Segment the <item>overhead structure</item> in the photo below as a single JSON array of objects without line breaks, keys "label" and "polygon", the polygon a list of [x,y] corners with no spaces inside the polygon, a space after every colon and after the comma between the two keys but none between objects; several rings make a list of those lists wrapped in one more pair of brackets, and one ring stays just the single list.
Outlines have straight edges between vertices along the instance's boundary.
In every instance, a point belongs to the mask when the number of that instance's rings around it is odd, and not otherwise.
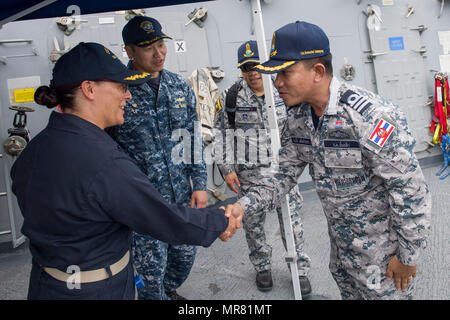
[{"label": "overhead structure", "polygon": [[124,10],[175,5],[198,2],[215,1],[213,0],[140,0],[116,1],[104,1],[78,0],[75,5],[73,0],[16,0],[12,1],[4,1],[0,2],[0,28],[5,24],[9,22],[20,20],[40,19],[45,18],[60,17],[73,14],[73,6],[76,6],[81,10],[75,14],[88,14],[115,11]]}]

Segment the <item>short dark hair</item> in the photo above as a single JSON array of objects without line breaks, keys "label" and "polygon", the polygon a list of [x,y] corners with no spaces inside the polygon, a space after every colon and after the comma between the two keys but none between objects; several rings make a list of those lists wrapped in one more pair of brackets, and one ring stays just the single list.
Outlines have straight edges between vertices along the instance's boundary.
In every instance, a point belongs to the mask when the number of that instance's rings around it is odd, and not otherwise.
[{"label": "short dark hair", "polygon": [[326,74],[330,76],[334,75],[333,74],[332,59],[332,55],[331,53],[327,54],[327,55],[315,58],[302,60],[304,64],[305,68],[310,69],[317,63],[319,63],[323,64],[326,70]]}]

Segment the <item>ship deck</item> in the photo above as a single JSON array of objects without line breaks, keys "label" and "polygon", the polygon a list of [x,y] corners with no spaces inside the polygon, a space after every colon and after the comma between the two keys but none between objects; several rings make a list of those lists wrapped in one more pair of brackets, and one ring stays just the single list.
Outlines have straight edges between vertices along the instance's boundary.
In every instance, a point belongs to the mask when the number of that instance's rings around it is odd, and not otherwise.
[{"label": "ship deck", "polygon": [[[274,283],[273,289],[268,292],[259,292],[255,285],[255,273],[248,257],[248,250],[243,230],[239,230],[229,242],[224,243],[218,240],[209,248],[199,247],[195,263],[187,281],[178,289],[178,293],[191,300],[294,300],[294,293],[290,274],[284,258],[285,252],[282,243],[276,214],[266,216],[266,233],[268,241],[273,247],[272,271]],[[433,204],[432,215],[432,233],[419,265],[414,298],[424,300],[450,300],[450,208],[449,203],[450,177],[442,181],[434,174],[441,168],[441,163],[435,163],[421,166],[431,191]],[[318,197],[313,189],[303,189],[302,193],[304,197],[303,213],[305,240],[305,252],[312,258],[312,265],[309,276],[313,289],[312,298],[337,300],[341,299],[338,289],[328,269],[329,257],[329,240],[325,218]],[[26,243],[13,250],[3,244],[0,248],[0,300],[17,300],[26,299],[31,262],[31,256]]]}]

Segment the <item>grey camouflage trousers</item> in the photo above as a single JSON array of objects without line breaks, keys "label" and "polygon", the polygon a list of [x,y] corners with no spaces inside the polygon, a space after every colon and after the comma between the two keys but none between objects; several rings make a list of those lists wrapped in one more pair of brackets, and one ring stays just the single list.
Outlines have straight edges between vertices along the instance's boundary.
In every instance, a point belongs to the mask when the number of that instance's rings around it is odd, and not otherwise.
[{"label": "grey camouflage trousers", "polygon": [[[255,269],[258,272],[271,269],[272,251],[272,247],[267,243],[264,229],[264,225],[266,217],[266,211],[259,211],[261,212],[252,213],[245,215],[243,219],[243,227],[250,253],[249,258]],[[311,266],[311,259],[304,251],[304,242],[303,225],[300,213],[302,207],[303,199],[297,186],[289,192],[289,203],[295,246],[297,254],[297,263],[298,271],[300,276],[307,276]],[[281,235],[283,244],[286,250],[286,243],[284,225],[283,223],[281,206],[276,209],[279,222]],[[241,192],[244,196],[246,191],[245,185],[251,182],[239,175],[241,186]]]},{"label": "grey camouflage trousers", "polygon": [[411,283],[407,286],[406,291],[396,290],[394,280],[386,280],[386,272],[389,261],[395,256],[395,249],[388,250],[379,253],[383,258],[381,263],[373,264],[368,260],[363,260],[353,261],[353,267],[345,266],[342,265],[342,250],[339,256],[335,238],[330,237],[330,258],[329,269],[340,291],[343,300],[409,300],[413,299],[413,294],[415,290],[416,279],[413,278]]}]

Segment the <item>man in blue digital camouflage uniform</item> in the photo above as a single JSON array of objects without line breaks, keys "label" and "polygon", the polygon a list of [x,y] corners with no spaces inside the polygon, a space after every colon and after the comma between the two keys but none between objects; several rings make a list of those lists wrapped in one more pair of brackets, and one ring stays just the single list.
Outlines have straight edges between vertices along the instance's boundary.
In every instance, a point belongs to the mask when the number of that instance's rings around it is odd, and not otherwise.
[{"label": "man in blue digital camouflage uniform", "polygon": [[[207,198],[206,189],[207,177],[206,166],[202,158],[203,146],[199,129],[194,136],[194,126],[197,121],[195,97],[187,82],[179,75],[163,69],[167,50],[164,38],[170,38],[162,32],[160,23],[152,17],[136,16],[127,23],[123,29],[122,34],[126,51],[130,60],[128,68],[152,74],[151,79],[142,85],[130,88],[133,97],[125,107],[125,121],[118,131],[118,142],[133,159],[166,201],[180,205],[201,208],[206,207]],[[148,236],[134,233],[133,253],[136,269],[143,279],[145,287],[139,289],[139,299],[185,299],[176,293],[176,289],[186,280],[194,262],[197,247],[188,245],[171,245]],[[186,150],[178,146],[184,143],[190,147]],[[171,138],[174,132],[176,138]]]},{"label": "man in blue digital camouflage uniform", "polygon": [[327,220],[331,246],[329,268],[339,288],[343,299],[411,299],[414,291],[417,266],[422,249],[426,246],[430,228],[431,196],[417,159],[413,151],[415,141],[408,128],[406,117],[400,108],[380,96],[361,88],[343,83],[333,76],[329,40],[321,28],[310,23],[297,21],[286,25],[273,33],[270,60],[255,67],[262,73],[277,73],[275,84],[280,96],[290,108],[286,125],[282,135],[282,146],[280,150],[278,170],[272,175],[261,177],[250,192],[237,203],[226,208],[236,216],[273,206],[294,185],[307,164]]},{"label": "man in blue digital camouflage uniform", "polygon": [[[233,154],[233,164],[218,160],[218,167],[221,171],[229,188],[241,196],[246,193],[259,177],[259,171],[269,168],[268,160],[271,153],[271,147],[268,117],[265,104],[264,89],[261,73],[252,68],[260,63],[257,45],[256,41],[248,41],[239,46],[237,54],[238,66],[241,70],[243,79],[239,80],[220,95],[216,103],[215,128],[221,133],[213,143],[218,147],[225,145],[224,160],[229,157],[228,151]],[[267,209],[245,215],[243,222],[247,243],[250,251],[249,258],[256,271],[256,286],[261,291],[268,291],[272,289],[273,285],[271,270],[272,247],[267,243],[264,228]],[[296,185],[289,193],[289,202],[291,214],[291,221],[297,255],[297,264],[300,280],[302,297],[311,293],[311,285],[307,277],[312,260],[304,253],[303,225],[300,213],[304,199]],[[279,131],[283,128],[287,118],[286,106],[276,90],[274,90],[275,107]],[[281,207],[276,209],[279,220],[282,240],[286,248],[286,242]],[[237,136],[241,146],[236,143],[233,149],[232,140],[225,136],[231,132]],[[245,142],[245,161],[240,161],[238,151]],[[236,105],[227,105],[227,102],[233,103]]]}]

